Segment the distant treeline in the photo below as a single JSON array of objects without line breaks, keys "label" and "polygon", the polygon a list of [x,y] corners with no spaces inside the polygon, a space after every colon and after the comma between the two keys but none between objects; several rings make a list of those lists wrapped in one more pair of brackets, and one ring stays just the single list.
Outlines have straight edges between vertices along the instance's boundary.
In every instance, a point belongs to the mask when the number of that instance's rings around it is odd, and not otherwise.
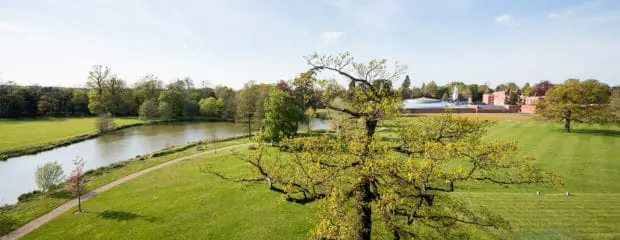
[{"label": "distant treeline", "polygon": [[[288,86],[288,83],[282,81],[276,84],[256,84],[250,81],[239,91],[225,86],[207,87],[204,81],[197,87],[191,78],[178,78],[166,84],[155,75],[147,74],[134,84],[129,86],[106,66],[94,65],[89,73],[85,88],[48,87],[36,86],[20,86],[13,82],[0,82],[0,118],[68,117],[75,116],[88,116],[109,113],[115,116],[139,116],[144,119],[172,119],[201,116],[215,118],[245,120],[246,123],[250,118],[260,121],[264,115],[263,105],[270,92],[270,88],[288,89],[298,100],[300,109],[304,110],[310,107],[316,108],[321,106],[311,106],[313,101],[303,101],[305,91],[302,86]],[[509,91],[511,95],[530,95],[543,96],[552,85],[546,80],[532,86],[528,83],[521,87],[514,83],[501,84],[493,88],[485,84],[466,84],[462,82],[454,82],[444,85],[438,85],[433,81],[413,87],[408,75],[398,89],[389,88],[398,93],[403,99],[424,97],[440,99],[451,98],[454,87],[458,86],[460,98],[470,98],[475,102],[481,102],[483,94],[501,90]],[[238,110],[238,104],[254,105],[250,108],[245,106]],[[252,94],[239,95],[244,89]]]},{"label": "distant treeline", "polygon": [[[212,88],[204,86],[196,88],[191,78],[177,79],[165,84],[155,75],[148,74],[131,86],[127,86],[126,82],[118,77],[107,67],[96,65],[90,72],[86,84],[87,88],[45,87],[35,85],[31,86],[20,86],[13,82],[0,82],[0,118],[64,117],[96,115],[102,113],[110,113],[116,116],[140,116],[140,109],[144,110],[144,117],[160,117],[164,118],[193,117],[200,115],[200,109],[199,102],[204,99],[219,99],[219,105],[214,112],[205,113],[210,117],[233,118],[235,113],[234,101],[236,92],[229,87],[219,86]],[[218,101],[213,101],[215,105]]]},{"label": "distant treeline", "polygon": [[[277,84],[257,84],[252,81],[247,82],[242,89],[237,91],[229,87],[223,86],[208,87],[203,81],[198,88],[191,78],[178,78],[166,84],[155,75],[147,74],[134,84],[129,86],[106,66],[94,65],[89,73],[85,88],[45,87],[35,85],[31,86],[21,86],[13,82],[0,82],[0,118],[70,117],[75,116],[93,116],[105,113],[110,113],[115,116],[138,116],[143,119],[173,119],[201,117],[227,119],[235,119],[240,122],[260,122],[264,116],[264,103],[272,89],[279,88],[295,93],[284,80]],[[299,99],[300,110],[310,107],[308,99],[303,97],[303,86],[297,86],[294,98]]]}]

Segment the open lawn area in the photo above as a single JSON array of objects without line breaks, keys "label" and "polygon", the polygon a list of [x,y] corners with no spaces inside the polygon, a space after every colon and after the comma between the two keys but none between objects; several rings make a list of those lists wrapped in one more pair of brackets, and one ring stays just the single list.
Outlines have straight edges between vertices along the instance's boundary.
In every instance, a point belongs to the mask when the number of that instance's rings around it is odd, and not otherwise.
[{"label": "open lawn area", "polygon": [[[33,145],[41,144],[59,141],[80,135],[91,133],[95,131],[95,117],[88,117],[84,118],[50,118],[23,120],[0,120],[0,152],[12,149],[21,148]],[[136,118],[116,118],[115,123],[119,126],[143,122]]]},{"label": "open lawn area", "polygon": [[[248,168],[228,153],[218,152],[218,156],[204,155],[146,174],[92,198],[84,203],[87,213],[77,214],[67,212],[28,235],[24,239],[261,239],[305,239],[315,220],[314,216],[315,204],[299,205],[284,201],[280,195],[268,191],[264,185],[242,185],[225,181],[201,171],[199,167],[210,163],[223,173],[242,173]],[[472,231],[475,238],[532,239],[620,239],[620,126],[574,125],[574,133],[564,133],[561,124],[535,121],[524,115],[479,115],[498,120],[486,138],[491,141],[497,139],[519,141],[520,151],[537,156],[538,165],[564,176],[565,184],[557,189],[548,189],[537,187],[506,188],[486,185],[472,187],[452,194],[465,199],[472,204],[486,207],[510,221],[512,232],[495,232],[496,236],[477,230]],[[379,134],[388,137],[394,134],[399,121],[415,121],[416,116],[387,121],[388,128]],[[574,195],[568,198],[562,194],[568,190]],[[535,191],[543,191],[543,196],[537,196]]]}]

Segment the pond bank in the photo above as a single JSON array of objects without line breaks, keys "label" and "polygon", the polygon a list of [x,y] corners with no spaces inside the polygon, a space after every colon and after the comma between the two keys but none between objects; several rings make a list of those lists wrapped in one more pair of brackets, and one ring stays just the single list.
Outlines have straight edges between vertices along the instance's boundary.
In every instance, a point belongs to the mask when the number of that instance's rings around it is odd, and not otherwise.
[{"label": "pond bank", "polygon": [[4,161],[11,158],[35,154],[45,151],[52,150],[56,148],[62,147],[98,137],[108,133],[138,126],[147,125],[177,122],[233,122],[229,119],[190,119],[168,120],[163,120],[147,121],[122,125],[115,128],[106,133],[102,134],[97,132],[93,132],[55,141],[46,142],[38,144],[31,145],[0,151],[0,161]]}]

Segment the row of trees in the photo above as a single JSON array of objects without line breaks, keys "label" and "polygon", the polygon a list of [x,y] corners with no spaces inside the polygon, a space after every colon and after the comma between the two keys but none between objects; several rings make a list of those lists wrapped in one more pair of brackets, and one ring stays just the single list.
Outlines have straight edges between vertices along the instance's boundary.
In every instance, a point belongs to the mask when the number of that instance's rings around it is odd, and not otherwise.
[{"label": "row of trees", "polygon": [[512,82],[497,85],[495,88],[491,88],[488,84],[466,84],[462,82],[454,82],[444,85],[437,85],[433,80],[427,83],[423,83],[420,87],[416,86],[411,86],[411,80],[407,75],[398,90],[399,94],[403,99],[425,97],[439,99],[446,99],[451,98],[455,85],[459,90],[459,98],[467,99],[470,98],[475,102],[482,101],[483,94],[487,93],[491,93],[495,91],[507,91],[517,96],[522,94],[528,96],[544,96],[546,91],[553,85],[548,81],[542,81],[532,86],[528,83],[526,83],[521,87]]},{"label": "row of trees", "polygon": [[215,112],[204,112],[204,116],[232,119],[235,113],[235,90],[224,86],[209,87],[203,82],[202,87],[196,88],[191,78],[176,79],[165,85],[156,75],[148,74],[130,87],[107,66],[96,65],[90,70],[86,84],[87,88],[73,88],[30,86],[20,86],[13,82],[0,82],[0,118],[27,118],[49,116],[55,116],[59,117],[97,115],[104,113],[110,113],[115,116],[142,116],[146,118],[167,118],[194,117],[201,114],[199,102],[204,99],[214,98],[220,105]]}]

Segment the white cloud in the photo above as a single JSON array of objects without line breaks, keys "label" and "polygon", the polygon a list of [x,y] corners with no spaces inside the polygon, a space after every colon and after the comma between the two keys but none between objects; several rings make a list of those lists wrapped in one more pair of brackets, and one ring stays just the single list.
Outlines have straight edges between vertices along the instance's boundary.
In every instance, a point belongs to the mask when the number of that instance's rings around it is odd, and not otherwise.
[{"label": "white cloud", "polygon": [[572,9],[568,9],[558,13],[554,12],[550,13],[547,17],[547,19],[556,19],[561,18],[568,17],[573,14],[574,10]]},{"label": "white cloud", "polygon": [[321,38],[326,42],[335,42],[344,37],[345,33],[343,32],[327,31],[329,32],[324,32],[321,34]]},{"label": "white cloud", "polygon": [[512,15],[508,14],[505,14],[498,16],[495,18],[495,22],[510,22],[514,20],[512,19],[514,19]]},{"label": "white cloud", "polygon": [[515,20],[515,18],[510,14],[502,14],[504,15],[497,16],[494,20],[496,23],[508,26],[514,27],[518,27],[519,25]]}]

